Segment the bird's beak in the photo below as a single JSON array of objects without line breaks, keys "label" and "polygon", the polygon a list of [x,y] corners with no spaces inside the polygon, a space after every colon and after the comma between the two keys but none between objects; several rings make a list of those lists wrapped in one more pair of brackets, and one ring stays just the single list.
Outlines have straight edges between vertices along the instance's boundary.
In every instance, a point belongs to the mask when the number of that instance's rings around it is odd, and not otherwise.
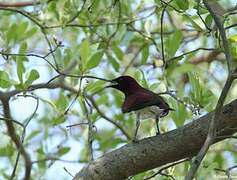
[{"label": "bird's beak", "polygon": [[111,80],[107,86],[104,88],[113,88],[119,84],[115,81],[113,80]]}]

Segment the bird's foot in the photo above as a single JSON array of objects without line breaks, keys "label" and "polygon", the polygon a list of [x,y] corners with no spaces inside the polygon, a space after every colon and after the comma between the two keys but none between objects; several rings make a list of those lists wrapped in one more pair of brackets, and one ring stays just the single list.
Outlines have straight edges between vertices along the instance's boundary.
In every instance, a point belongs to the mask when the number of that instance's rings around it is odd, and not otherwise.
[{"label": "bird's foot", "polygon": [[136,138],[135,138],[131,141],[134,143],[138,143],[139,140]]},{"label": "bird's foot", "polygon": [[161,134],[160,131],[157,131],[156,133],[156,137],[157,136]]}]

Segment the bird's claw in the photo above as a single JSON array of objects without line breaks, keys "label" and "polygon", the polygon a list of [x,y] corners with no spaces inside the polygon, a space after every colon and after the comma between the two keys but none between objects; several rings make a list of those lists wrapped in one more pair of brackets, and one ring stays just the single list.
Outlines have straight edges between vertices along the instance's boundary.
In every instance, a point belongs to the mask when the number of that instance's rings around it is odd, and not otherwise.
[{"label": "bird's claw", "polygon": [[138,139],[135,138],[131,141],[134,143],[138,143]]}]

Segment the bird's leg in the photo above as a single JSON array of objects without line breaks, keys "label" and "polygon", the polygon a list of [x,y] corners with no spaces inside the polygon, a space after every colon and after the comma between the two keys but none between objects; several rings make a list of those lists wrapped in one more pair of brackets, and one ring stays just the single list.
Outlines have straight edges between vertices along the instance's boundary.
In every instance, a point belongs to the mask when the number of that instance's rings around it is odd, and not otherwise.
[{"label": "bird's leg", "polygon": [[138,142],[137,135],[138,130],[140,125],[140,113],[137,113],[136,116],[136,127],[134,136],[133,141],[134,142]]},{"label": "bird's leg", "polygon": [[160,134],[159,125],[159,115],[156,116],[156,121],[157,131],[156,135],[159,135]]}]

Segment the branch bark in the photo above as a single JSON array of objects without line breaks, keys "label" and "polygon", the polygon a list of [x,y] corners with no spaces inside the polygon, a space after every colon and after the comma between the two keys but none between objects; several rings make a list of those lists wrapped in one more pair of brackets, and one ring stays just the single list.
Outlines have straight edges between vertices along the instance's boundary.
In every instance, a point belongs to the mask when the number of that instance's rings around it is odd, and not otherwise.
[{"label": "branch bark", "polygon": [[[0,94],[0,100],[2,103],[3,107],[4,117],[10,120],[5,121],[7,127],[8,133],[8,134],[11,138],[15,145],[18,151],[22,156],[25,162],[25,173],[24,180],[30,180],[31,172],[32,165],[30,157],[26,150],[21,142],[20,138],[19,137],[16,133],[16,128],[15,130],[14,124],[11,117],[9,102],[9,97],[5,96],[4,95],[1,91]],[[13,179],[15,175],[15,169],[13,174],[12,174],[10,179]]]},{"label": "branch bark", "polygon": [[[209,124],[215,113],[216,112],[212,112],[179,128],[157,136],[146,138],[136,143],[130,143],[109,153],[106,154],[100,158],[90,163],[77,173],[73,180],[81,179],[79,180],[100,180],[123,179],[136,174],[170,163],[186,158],[190,158],[196,155],[202,146],[206,139],[207,133],[208,135]],[[224,107],[220,114],[220,122],[217,127],[218,137],[214,143],[218,142],[222,140],[236,132],[237,132],[237,100],[235,100]]]}]

